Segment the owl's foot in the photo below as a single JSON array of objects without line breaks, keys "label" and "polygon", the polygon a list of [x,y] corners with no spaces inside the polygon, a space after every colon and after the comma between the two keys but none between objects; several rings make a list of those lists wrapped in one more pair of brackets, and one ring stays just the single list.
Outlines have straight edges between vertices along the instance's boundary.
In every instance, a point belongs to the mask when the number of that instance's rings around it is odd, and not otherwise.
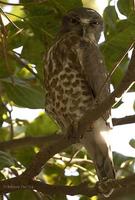
[{"label": "owl's foot", "polygon": [[114,180],[116,179],[111,179],[105,178],[101,181],[97,182],[97,186],[99,193],[103,195],[103,196],[107,198],[110,197],[111,193],[112,194],[114,190]]}]

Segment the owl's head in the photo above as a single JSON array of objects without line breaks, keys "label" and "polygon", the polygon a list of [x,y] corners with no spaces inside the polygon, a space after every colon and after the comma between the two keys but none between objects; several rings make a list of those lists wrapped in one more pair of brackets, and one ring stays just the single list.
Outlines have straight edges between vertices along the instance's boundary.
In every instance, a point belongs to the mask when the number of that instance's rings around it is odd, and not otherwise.
[{"label": "owl's head", "polygon": [[64,33],[71,32],[77,34],[77,35],[87,39],[93,39],[98,42],[101,33],[103,29],[103,22],[102,17],[94,10],[89,8],[85,8],[81,7],[83,8],[79,8],[71,10],[63,17],[61,29],[61,34],[66,34]]}]

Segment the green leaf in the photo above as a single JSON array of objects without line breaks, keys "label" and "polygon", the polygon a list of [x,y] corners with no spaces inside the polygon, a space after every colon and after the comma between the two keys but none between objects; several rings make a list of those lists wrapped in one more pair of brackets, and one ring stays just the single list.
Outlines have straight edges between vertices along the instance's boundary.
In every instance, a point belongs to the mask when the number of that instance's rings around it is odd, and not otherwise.
[{"label": "green leaf", "polygon": [[5,106],[1,100],[1,97],[0,100],[0,126],[1,128],[4,121],[3,116],[7,111]]},{"label": "green leaf", "polygon": [[[49,44],[52,40],[52,39],[57,31],[59,26],[60,13],[59,12],[53,5],[52,1],[47,1],[46,3],[42,4],[29,4],[29,6],[27,6],[27,2],[26,1],[21,1],[24,3],[25,13],[26,11],[27,15],[28,22],[35,35],[43,42],[48,44],[49,41]],[[26,6],[25,7],[25,2],[26,2]]]},{"label": "green leaf", "polygon": [[0,171],[0,180],[4,180],[5,178],[5,177]]},{"label": "green leaf", "polygon": [[27,21],[24,21],[19,20],[15,21],[16,26],[19,28],[21,29],[19,30],[23,29],[21,30],[23,31],[18,31],[10,22],[6,27],[8,31],[8,38],[7,42],[8,48],[12,50],[21,46],[23,46],[23,45],[25,41],[29,36],[31,33],[32,32],[28,29],[30,29]]},{"label": "green leaf", "polygon": [[5,152],[1,151],[0,152],[0,170],[1,170],[6,167],[10,167],[15,165],[15,160],[12,156]]},{"label": "green leaf", "polygon": [[39,75],[43,80],[43,58],[45,50],[43,43],[41,43],[41,42],[37,37],[33,36],[29,37],[28,37],[26,41],[25,41],[23,45],[23,49],[21,55],[21,57],[25,58],[27,60],[31,63],[37,66],[36,67],[36,68]]},{"label": "green leaf", "polygon": [[0,54],[0,78],[3,78],[12,76],[14,74],[17,64],[16,66],[16,62],[9,57],[5,58],[4,55]]},{"label": "green leaf", "polygon": [[31,108],[33,109],[40,108],[44,108],[44,99],[43,90],[39,87],[30,85],[23,81],[19,79],[14,80],[14,82],[13,82],[9,79],[1,79],[2,82],[6,91],[8,98],[12,101],[17,105],[23,107]]},{"label": "green leaf", "polygon": [[[10,194],[10,200],[30,200],[28,199],[33,200],[37,200],[36,196],[33,191],[27,190],[28,191],[25,190],[18,190],[20,191],[16,191]],[[23,189],[23,185],[19,187],[21,188],[19,189],[21,189],[22,186],[22,189]],[[33,190],[32,189],[32,187],[31,189],[29,185],[29,189]]]},{"label": "green leaf", "polygon": [[129,143],[131,147],[135,148],[135,139],[131,139]]},{"label": "green leaf", "polygon": [[0,130],[0,142],[6,141],[9,140],[11,135],[9,129],[6,127],[1,127]]},{"label": "green leaf", "polygon": [[[30,6],[27,6],[28,1],[26,0],[21,0],[21,4],[22,2],[24,5],[25,11],[27,15],[30,25],[33,31],[46,45],[50,45],[55,35],[59,28],[63,14],[68,10],[74,7],[82,6],[82,2],[79,0],[67,0],[69,1],[63,0],[51,0],[47,1],[44,3],[36,3],[38,4],[32,3],[28,5]],[[32,2],[34,1],[30,1],[28,2]]]},{"label": "green leaf", "polygon": [[119,10],[121,14],[128,16],[130,13],[134,11],[134,0],[119,0],[117,4]]},{"label": "green leaf", "polygon": [[[84,196],[82,196],[81,195],[80,200],[88,200],[88,197]],[[90,199],[92,200],[98,200],[96,196],[95,196]]]},{"label": "green leaf", "polygon": [[[108,64],[110,65],[117,63],[118,60],[119,62],[119,59],[123,56],[125,52],[132,43],[134,41],[135,35],[135,26],[130,25],[124,30],[123,31],[123,32],[116,34],[118,35],[110,38],[112,39],[107,40],[102,47],[103,54],[104,54],[107,62],[107,66]],[[108,56],[109,54],[109,58]]]},{"label": "green leaf", "polygon": [[19,17],[20,20],[22,20],[20,19],[25,17],[25,15],[24,11],[23,6],[12,6],[11,9],[10,13],[12,13],[12,15],[8,14],[5,15],[9,15],[10,20],[14,21],[15,23],[16,19],[17,21]]},{"label": "green leaf", "polygon": [[113,34],[113,35],[116,34],[117,34],[116,25],[117,20],[118,22],[118,16],[114,6],[109,6],[105,8],[103,15],[104,20],[104,24],[105,36],[108,37]]},{"label": "green leaf", "polygon": [[[132,23],[132,21],[135,17],[135,16],[132,16],[132,18],[124,21],[125,22],[121,25],[123,30],[117,33],[117,35],[112,36],[108,39],[101,45],[101,49],[105,59],[106,66],[108,67],[109,71],[115,66],[117,65],[117,64],[123,56],[124,56],[128,49],[134,41],[135,37],[135,24]],[[125,63],[118,68],[112,78],[113,84],[116,85],[117,85],[123,75],[128,64],[128,59],[125,59],[124,61]],[[117,29],[120,30],[121,24],[117,23]],[[125,23],[125,26],[123,26],[124,23]],[[122,67],[123,66],[125,67]]]},{"label": "green leaf", "polygon": [[122,164],[123,163],[127,161],[130,161],[134,159],[134,158],[122,155],[122,154],[115,152],[113,154],[114,161],[116,168]]},{"label": "green leaf", "polygon": [[13,153],[14,156],[23,166],[28,167],[31,162],[32,161],[35,154],[34,148],[32,147],[25,147],[21,148],[19,150],[19,147],[16,151],[15,149]]},{"label": "green leaf", "polygon": [[57,184],[59,181],[59,184],[64,184],[62,185],[66,184],[66,177],[64,175],[64,167],[66,167],[62,165],[60,166],[59,166],[54,163],[51,165],[52,164],[47,164],[44,169],[43,172],[43,178],[46,183],[51,184]]},{"label": "green leaf", "polygon": [[59,129],[58,125],[50,118],[45,114],[43,114],[38,117],[31,123],[27,126],[26,131],[26,135],[29,136],[36,136],[41,135],[39,136],[44,135],[52,134],[56,133]]}]

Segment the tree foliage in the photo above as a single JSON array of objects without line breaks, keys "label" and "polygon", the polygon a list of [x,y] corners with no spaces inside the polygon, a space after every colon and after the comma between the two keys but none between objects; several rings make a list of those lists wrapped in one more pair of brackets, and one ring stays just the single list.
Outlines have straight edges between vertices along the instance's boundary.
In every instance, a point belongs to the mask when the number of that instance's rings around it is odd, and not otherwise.
[{"label": "tree foliage", "polygon": [[[62,17],[66,11],[75,7],[83,6],[83,2],[79,0],[20,0],[16,6],[11,3],[11,11],[6,13],[5,8],[9,1],[0,1],[0,93],[0,177],[0,181],[20,175],[29,166],[36,154],[42,146],[47,147],[58,138],[56,134],[60,129],[56,123],[43,112],[35,119],[31,122],[17,118],[12,120],[12,111],[14,107],[34,109],[44,109],[45,105],[45,98],[43,82],[44,82],[43,71],[44,56],[49,47],[52,43],[59,28]],[[135,9],[133,0],[118,0],[117,7],[111,5],[111,1],[108,1],[108,5],[105,9],[103,14],[104,22],[104,29],[105,41],[99,45],[104,56],[106,65],[110,74],[112,83],[115,89],[118,86],[128,67],[130,59],[128,53],[135,39]],[[91,159],[83,148],[71,146],[62,152],[59,152],[47,162],[39,174],[36,179],[51,185],[59,185],[74,186],[89,182],[90,186],[94,186],[97,180],[95,170]],[[22,185],[14,193],[5,194],[5,198],[13,200],[24,199],[48,199],[63,200],[69,198],[63,192],[54,194],[41,193],[37,190],[36,192],[30,184],[27,191]],[[128,176],[134,173],[134,158],[130,157],[126,157],[118,153],[114,153],[114,157],[115,167],[119,178]],[[135,194],[129,195],[121,199],[134,200]],[[84,195],[80,195],[80,200],[90,199]],[[133,139],[129,144],[135,149],[135,143]],[[126,17],[120,20],[119,12]],[[5,25],[3,17],[7,19],[9,23]],[[129,91],[134,91],[134,85]],[[98,199],[98,197],[93,197],[92,200]],[[131,123],[135,122],[134,118]],[[5,127],[5,122],[8,125]]]}]

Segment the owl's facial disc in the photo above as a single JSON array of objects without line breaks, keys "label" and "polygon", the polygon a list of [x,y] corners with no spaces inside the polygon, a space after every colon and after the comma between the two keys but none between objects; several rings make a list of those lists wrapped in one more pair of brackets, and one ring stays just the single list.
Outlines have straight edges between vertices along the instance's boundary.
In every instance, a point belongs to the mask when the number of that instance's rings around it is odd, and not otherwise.
[{"label": "owl's facial disc", "polygon": [[103,22],[101,16],[94,10],[87,8],[77,8],[79,9],[75,9],[68,12],[66,16],[64,16],[62,26],[62,33],[64,33],[71,32],[76,34],[84,38],[91,40],[93,40],[93,39],[98,42],[101,32],[103,28]]}]

